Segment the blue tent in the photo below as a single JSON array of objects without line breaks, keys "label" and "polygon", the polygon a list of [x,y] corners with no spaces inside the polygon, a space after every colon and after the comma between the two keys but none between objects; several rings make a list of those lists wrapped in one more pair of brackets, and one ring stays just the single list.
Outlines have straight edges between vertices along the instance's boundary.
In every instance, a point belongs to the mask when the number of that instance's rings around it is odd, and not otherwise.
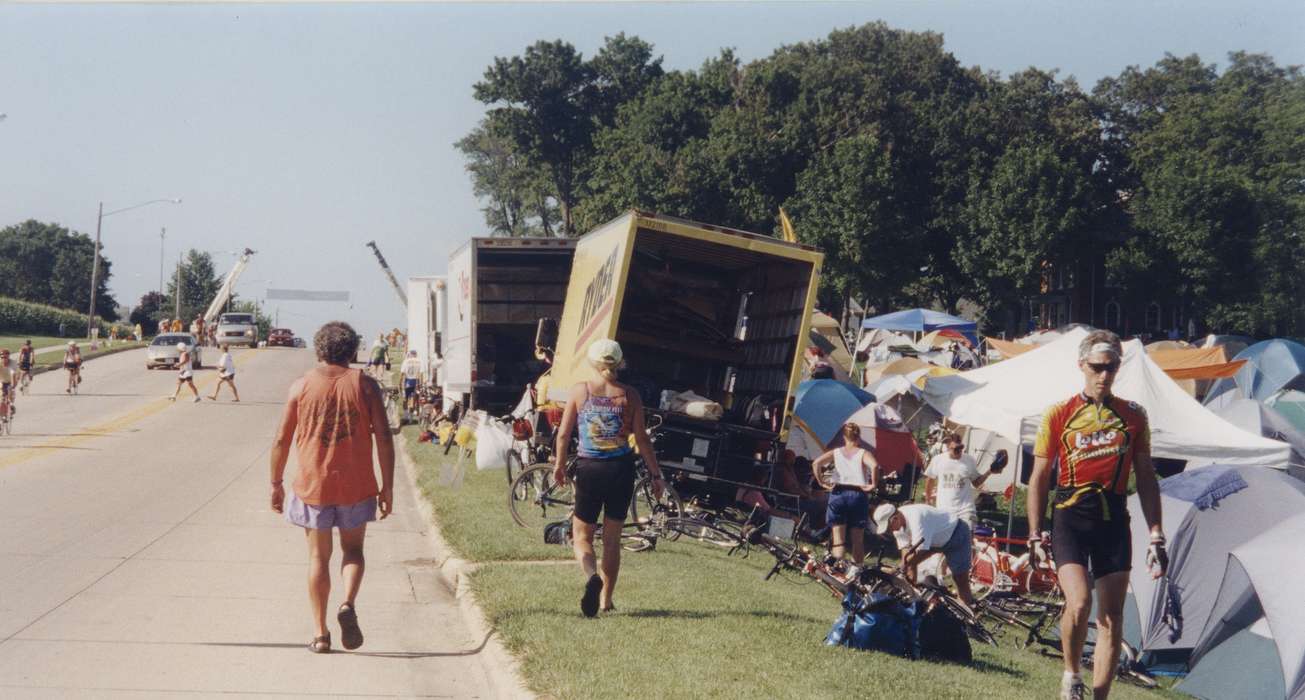
[{"label": "blue tent", "polygon": [[830,379],[818,379],[801,382],[795,393],[794,415],[820,443],[822,449],[835,438],[847,418],[864,406],[874,401],[873,395],[849,383]]},{"label": "blue tent", "polygon": [[975,322],[938,311],[918,308],[895,312],[867,319],[862,322],[862,327],[866,329],[883,329],[895,331],[924,332],[945,328],[958,331],[977,344],[977,326]]},{"label": "blue tent", "polygon": [[1220,406],[1234,398],[1248,398],[1261,403],[1280,390],[1305,388],[1305,346],[1287,339],[1273,339],[1254,344],[1237,354],[1235,360],[1249,360],[1233,377],[1218,380],[1206,396],[1205,405],[1212,407]]}]

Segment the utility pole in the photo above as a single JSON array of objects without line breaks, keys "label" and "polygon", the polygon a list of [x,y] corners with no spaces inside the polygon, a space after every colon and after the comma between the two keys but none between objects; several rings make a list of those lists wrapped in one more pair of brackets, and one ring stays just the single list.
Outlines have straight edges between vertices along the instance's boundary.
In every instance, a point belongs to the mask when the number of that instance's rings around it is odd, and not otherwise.
[{"label": "utility pole", "polygon": [[178,262],[176,272],[176,277],[175,302],[174,319],[180,319],[180,307],[182,291],[181,284],[181,254],[179,251]]},{"label": "utility pole", "polygon": [[103,202],[100,201],[97,217],[97,225],[93,256],[93,261],[87,331],[87,338],[92,338],[92,329],[95,325],[96,288],[98,281],[98,269],[100,257],[100,250],[101,230],[103,215]]},{"label": "utility pole", "polygon": [[159,289],[159,293],[162,297],[164,293],[164,267],[165,261],[164,242],[166,235],[166,229],[165,227],[161,229],[160,238],[160,266]]}]

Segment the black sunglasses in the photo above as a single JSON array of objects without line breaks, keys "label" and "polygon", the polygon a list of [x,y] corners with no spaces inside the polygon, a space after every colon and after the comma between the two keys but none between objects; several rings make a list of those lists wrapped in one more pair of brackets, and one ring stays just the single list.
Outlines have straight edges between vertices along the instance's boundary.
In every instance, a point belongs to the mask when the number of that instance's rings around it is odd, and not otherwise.
[{"label": "black sunglasses", "polygon": [[1111,362],[1109,363],[1087,363],[1087,365],[1094,373],[1099,374],[1109,372],[1113,373],[1118,371],[1120,367],[1120,362]]}]

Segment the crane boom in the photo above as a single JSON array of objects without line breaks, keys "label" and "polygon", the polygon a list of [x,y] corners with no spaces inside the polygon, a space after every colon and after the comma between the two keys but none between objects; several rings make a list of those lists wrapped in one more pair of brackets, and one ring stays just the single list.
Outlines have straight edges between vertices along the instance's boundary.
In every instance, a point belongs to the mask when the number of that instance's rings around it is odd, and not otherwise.
[{"label": "crane boom", "polygon": [[386,260],[373,239],[365,244],[372,249],[383,271],[406,309],[408,302],[406,293],[389,266]]},{"label": "crane boom", "polygon": [[230,298],[236,282],[248,264],[250,259],[255,252],[249,248],[245,248],[232,269],[228,274],[215,297],[206,310],[203,317],[205,323],[211,325]]}]

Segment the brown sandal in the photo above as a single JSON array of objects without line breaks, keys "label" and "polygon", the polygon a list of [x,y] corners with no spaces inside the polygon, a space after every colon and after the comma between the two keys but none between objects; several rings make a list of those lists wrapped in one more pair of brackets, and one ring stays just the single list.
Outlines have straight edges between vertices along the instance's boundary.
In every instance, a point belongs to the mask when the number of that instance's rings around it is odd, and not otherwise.
[{"label": "brown sandal", "polygon": [[340,606],[337,617],[342,633],[342,645],[347,650],[353,650],[362,646],[364,639],[363,634],[359,626],[356,612],[353,606],[346,603]]},{"label": "brown sandal", "polygon": [[307,648],[314,653],[329,653],[331,650],[331,637],[329,631],[327,634],[313,638]]}]

